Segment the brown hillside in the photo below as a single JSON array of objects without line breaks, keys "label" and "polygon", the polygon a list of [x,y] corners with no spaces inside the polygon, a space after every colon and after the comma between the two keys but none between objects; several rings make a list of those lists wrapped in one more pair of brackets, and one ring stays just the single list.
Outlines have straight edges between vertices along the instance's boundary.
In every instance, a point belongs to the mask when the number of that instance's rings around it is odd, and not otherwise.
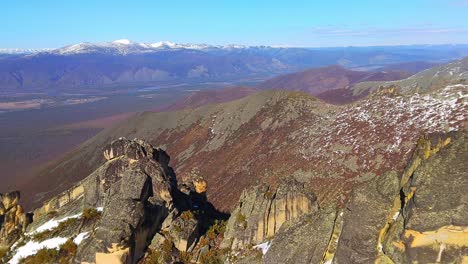
[{"label": "brown hillside", "polygon": [[208,197],[216,207],[228,210],[236,203],[243,189],[260,181],[274,184],[281,178],[292,177],[308,186],[317,196],[321,204],[345,201],[349,192],[364,179],[377,176],[388,170],[401,171],[409,158],[418,138],[425,133],[459,129],[466,120],[466,105],[463,97],[466,93],[466,85],[452,85],[427,95],[400,96],[390,90],[381,92],[351,105],[337,106],[327,104],[304,93],[281,91],[264,91],[232,102],[176,112],[156,113],[147,112],[139,114],[123,123],[104,131],[61,160],[50,165],[36,178],[21,188],[25,194],[38,193],[35,197],[25,198],[34,204],[67,188],[93,171],[102,161],[102,148],[107,143],[122,136],[129,138],[143,138],[172,152],[171,164],[176,170],[178,177],[183,177],[195,169],[208,181]]},{"label": "brown hillside", "polygon": [[412,74],[402,71],[382,71],[378,72],[360,71],[349,70],[340,66],[329,66],[327,67],[317,68],[295,73],[283,75],[273,78],[262,83],[257,87],[261,89],[284,89],[305,92],[316,96],[320,94],[331,90],[348,88],[350,86],[356,83],[367,81],[389,81],[403,79],[408,77]]}]

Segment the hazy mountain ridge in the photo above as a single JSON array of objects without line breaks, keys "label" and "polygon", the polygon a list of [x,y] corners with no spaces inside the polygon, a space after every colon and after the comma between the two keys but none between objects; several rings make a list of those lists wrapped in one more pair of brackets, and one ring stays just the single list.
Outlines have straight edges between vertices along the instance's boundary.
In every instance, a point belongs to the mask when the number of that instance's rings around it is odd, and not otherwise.
[{"label": "hazy mountain ridge", "polygon": [[412,61],[444,62],[468,55],[468,45],[372,47],[316,48],[285,48],[262,46],[257,47],[229,45],[220,47],[207,45],[186,45],[167,42],[148,44],[136,43],[124,41],[99,44],[83,43],[49,51],[29,54],[3,55],[0,59],[0,85],[3,90],[39,90],[56,91],[75,88],[117,88],[121,86],[147,86],[171,83],[237,80],[241,78],[268,78],[274,75],[302,70],[308,68],[339,64],[346,67],[373,67]]}]

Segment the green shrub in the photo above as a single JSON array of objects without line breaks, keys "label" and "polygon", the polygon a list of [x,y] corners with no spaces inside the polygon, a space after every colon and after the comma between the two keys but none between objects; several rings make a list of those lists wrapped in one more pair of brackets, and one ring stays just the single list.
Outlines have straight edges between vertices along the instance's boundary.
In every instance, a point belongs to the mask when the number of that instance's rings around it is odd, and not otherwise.
[{"label": "green shrub", "polygon": [[78,246],[74,243],[72,239],[70,237],[65,243],[61,245],[59,249],[59,253],[62,255],[66,255],[70,256],[71,255],[75,255],[77,251]]},{"label": "green shrub", "polygon": [[52,237],[55,231],[54,229],[52,230],[46,230],[42,232],[33,234],[32,239],[32,240],[40,242]]},{"label": "green shrub", "polygon": [[55,210],[51,210],[53,211],[50,211],[46,214],[51,217],[54,217],[59,213]]},{"label": "green shrub", "polygon": [[38,233],[35,233],[32,238],[36,241],[43,241],[52,237],[56,234],[64,230],[71,225],[75,224],[78,220],[79,222],[79,218],[70,218],[66,220],[59,223],[57,227],[50,230],[46,230],[42,232]]},{"label": "green shrub", "polygon": [[60,246],[59,251],[59,261],[58,261],[60,264],[71,263],[71,262],[73,258],[76,254],[78,246],[74,243],[72,239],[68,239],[65,243]]},{"label": "green shrub", "polygon": [[[214,240],[215,238],[219,236],[222,238],[224,235],[224,234],[226,227],[226,221],[223,221],[215,220],[215,223],[211,226],[209,228],[206,233],[206,235],[210,240]],[[244,216],[244,220],[245,222],[245,218]]]},{"label": "green shrub", "polygon": [[86,220],[87,221],[95,220],[99,218],[100,218],[101,214],[102,213],[98,211],[94,208],[85,208],[83,211],[82,215],[82,219]]}]

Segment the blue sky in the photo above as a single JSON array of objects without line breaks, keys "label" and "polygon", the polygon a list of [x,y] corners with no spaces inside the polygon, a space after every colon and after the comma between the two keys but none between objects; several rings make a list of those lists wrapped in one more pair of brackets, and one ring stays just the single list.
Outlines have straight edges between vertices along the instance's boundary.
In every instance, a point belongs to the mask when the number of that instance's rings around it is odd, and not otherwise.
[{"label": "blue sky", "polygon": [[319,0],[257,1],[253,0],[219,1],[137,0],[130,1],[108,0],[17,0],[0,2],[0,48],[53,48],[79,42],[99,42],[125,38],[140,42],[155,42],[163,40],[186,43],[274,45],[307,46],[311,47],[326,46],[352,46],[424,44],[459,43],[468,43],[468,0]]}]

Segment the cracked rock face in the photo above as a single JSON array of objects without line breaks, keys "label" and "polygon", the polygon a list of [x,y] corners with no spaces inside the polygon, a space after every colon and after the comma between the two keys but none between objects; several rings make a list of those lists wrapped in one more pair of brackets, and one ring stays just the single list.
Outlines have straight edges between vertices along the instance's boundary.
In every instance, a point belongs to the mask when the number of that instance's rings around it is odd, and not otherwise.
[{"label": "cracked rock face", "polygon": [[446,140],[451,142],[436,153],[431,154],[413,173],[410,187],[415,190],[414,195],[410,203],[409,213],[404,218],[404,228],[393,237],[392,244],[388,246],[389,256],[394,262],[421,263],[465,263],[468,259],[468,193],[468,173],[466,168],[468,157],[468,145],[466,132],[449,135]]},{"label": "cracked rock face", "polygon": [[317,206],[316,197],[312,194],[304,189],[303,185],[296,181],[292,180],[288,180],[281,183],[276,189],[268,186],[259,186],[250,190],[244,191],[238,206],[232,213],[228,223],[223,245],[229,247],[233,250],[242,249],[251,245],[255,245],[273,237],[285,222],[294,220],[305,214],[309,214],[317,210]]},{"label": "cracked rock face", "polygon": [[316,263],[320,263],[323,254],[326,250],[334,227],[334,223],[337,216],[336,209],[331,207],[316,211],[309,215],[304,215],[289,224],[284,224],[275,236],[269,249],[263,259],[263,263],[279,264],[282,263],[296,263],[301,264]]}]

